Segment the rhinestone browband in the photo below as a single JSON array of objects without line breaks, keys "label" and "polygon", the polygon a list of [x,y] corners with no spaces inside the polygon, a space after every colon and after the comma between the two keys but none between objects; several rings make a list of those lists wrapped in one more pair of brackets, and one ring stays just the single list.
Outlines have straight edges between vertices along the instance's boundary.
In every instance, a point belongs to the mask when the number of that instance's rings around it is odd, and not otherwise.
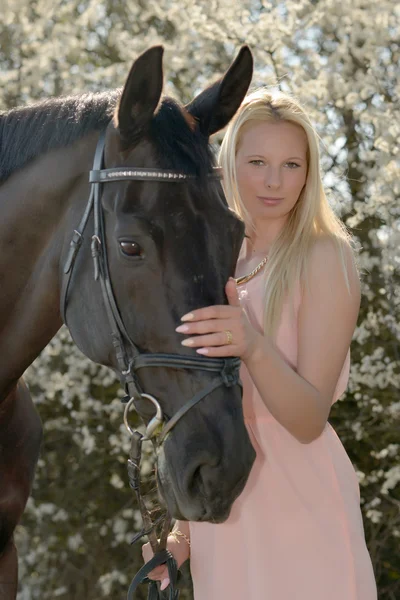
[{"label": "rhinestone browband", "polygon": [[[111,169],[93,170],[90,171],[89,179],[90,183],[103,183],[107,181],[134,180],[173,181],[177,182],[195,178],[196,176],[182,173],[177,171],[153,169],[144,169],[138,168],[132,169],[110,168]],[[222,176],[222,169],[218,167],[215,167],[212,172],[208,174],[208,177],[220,179]]]}]

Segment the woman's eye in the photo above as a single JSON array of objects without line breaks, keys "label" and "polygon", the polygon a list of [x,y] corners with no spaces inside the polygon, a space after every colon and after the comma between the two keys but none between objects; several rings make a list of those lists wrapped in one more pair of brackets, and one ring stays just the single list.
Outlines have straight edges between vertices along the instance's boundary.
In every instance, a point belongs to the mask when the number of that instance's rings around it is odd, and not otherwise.
[{"label": "woman's eye", "polygon": [[135,257],[142,257],[143,255],[143,250],[139,244],[135,242],[131,241],[122,241],[120,242],[119,242],[121,250],[126,256]]},{"label": "woman's eye", "polygon": [[260,159],[255,159],[250,161],[250,164],[254,164],[258,166],[262,165],[265,163]]},{"label": "woman's eye", "polygon": [[287,162],[289,163],[285,163],[289,166],[290,169],[294,169],[300,167],[300,165],[294,162]]}]

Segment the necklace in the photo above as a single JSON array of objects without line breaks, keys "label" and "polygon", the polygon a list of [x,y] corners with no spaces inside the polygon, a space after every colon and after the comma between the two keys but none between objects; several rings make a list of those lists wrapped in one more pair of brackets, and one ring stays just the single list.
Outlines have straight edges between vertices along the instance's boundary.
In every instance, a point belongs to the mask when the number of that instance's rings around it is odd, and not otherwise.
[{"label": "necklace", "polygon": [[248,274],[235,279],[236,284],[239,285],[243,284],[247,282],[253,278],[265,265],[268,259],[268,256],[265,256],[262,261]]}]

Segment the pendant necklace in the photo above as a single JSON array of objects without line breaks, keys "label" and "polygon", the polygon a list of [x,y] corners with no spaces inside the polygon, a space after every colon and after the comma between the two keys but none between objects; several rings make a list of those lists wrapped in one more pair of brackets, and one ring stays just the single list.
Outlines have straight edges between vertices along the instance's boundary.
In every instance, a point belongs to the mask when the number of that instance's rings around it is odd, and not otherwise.
[{"label": "pendant necklace", "polygon": [[268,259],[268,256],[265,256],[262,261],[248,274],[235,279],[236,284],[239,285],[246,283],[254,277],[265,265]]}]

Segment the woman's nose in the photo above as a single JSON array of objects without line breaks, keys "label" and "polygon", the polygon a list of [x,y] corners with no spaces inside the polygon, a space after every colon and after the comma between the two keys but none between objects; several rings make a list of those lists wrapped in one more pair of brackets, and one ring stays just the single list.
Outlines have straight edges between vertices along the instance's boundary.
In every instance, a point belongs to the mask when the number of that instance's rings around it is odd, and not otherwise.
[{"label": "woman's nose", "polygon": [[267,169],[265,175],[264,181],[265,187],[269,188],[270,189],[277,189],[280,187],[281,181],[279,170],[271,169]]}]

